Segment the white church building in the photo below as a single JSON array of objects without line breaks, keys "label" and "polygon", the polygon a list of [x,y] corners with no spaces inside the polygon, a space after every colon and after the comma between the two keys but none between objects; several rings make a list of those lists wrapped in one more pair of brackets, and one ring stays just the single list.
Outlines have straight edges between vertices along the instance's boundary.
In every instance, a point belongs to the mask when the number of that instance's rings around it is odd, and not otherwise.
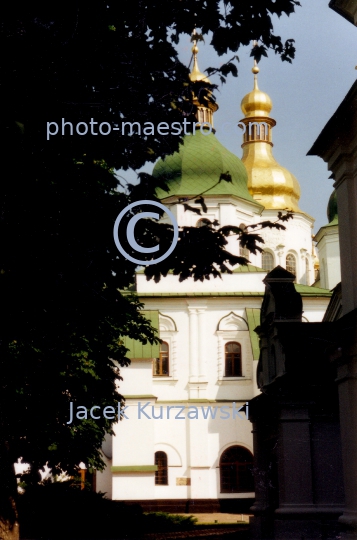
[{"label": "white church building", "polygon": [[[221,278],[195,282],[191,278],[181,282],[172,273],[156,283],[139,271],[136,277],[136,293],[145,306],[145,314],[159,330],[161,345],[145,345],[126,339],[131,365],[122,370],[123,380],[119,387],[126,400],[125,418],[114,426],[115,436],[107,438],[102,448],[107,468],[96,476],[96,490],[107,493],[108,498],[141,503],[144,509],[156,509],[174,512],[197,512],[225,510],[238,511],[248,508],[254,497],[252,473],[253,447],[248,401],[257,395],[256,370],[259,357],[258,335],[253,331],[260,324],[260,309],[265,288],[264,276],[278,264],[296,275],[296,289],[302,296],[305,322],[321,322],[331,295],[330,289],[316,287],[317,262],[312,237],[313,218],[299,208],[300,186],[294,175],[277,163],[273,156],[272,129],[276,123],[270,116],[273,101],[257,87],[258,66],[254,66],[254,89],[242,99],[242,124],[266,122],[259,131],[256,126],[243,134],[243,154],[241,159],[224,148],[213,132],[208,134],[197,129],[195,135],[186,135],[179,151],[156,163],[153,174],[167,179],[171,192],[159,192],[164,205],[204,192],[207,211],[202,220],[179,204],[170,207],[180,226],[207,226],[207,221],[217,220],[222,225],[246,226],[265,220],[275,221],[279,211],[292,210],[295,216],[285,224],[287,230],[263,229],[260,233],[265,241],[263,254],[245,253],[234,238],[230,239],[229,251],[248,257],[252,264],[235,267],[232,274],[224,274]],[[198,107],[197,128],[205,121],[213,124],[214,106]],[[196,44],[193,49],[194,63],[191,80],[209,80],[198,69]],[[231,173],[232,182],[217,182],[220,173]],[[323,248],[325,264],[329,264],[329,247]],[[324,231],[319,230],[319,242],[326,246],[330,240],[323,242]],[[324,273],[323,284],[331,287]],[[333,264],[339,266],[333,249]]]}]

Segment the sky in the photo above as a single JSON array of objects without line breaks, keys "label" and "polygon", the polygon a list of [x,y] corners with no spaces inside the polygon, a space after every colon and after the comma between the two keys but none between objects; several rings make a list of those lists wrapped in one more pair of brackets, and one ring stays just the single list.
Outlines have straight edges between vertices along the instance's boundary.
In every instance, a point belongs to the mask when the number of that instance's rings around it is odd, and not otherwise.
[{"label": "sky", "polygon": [[[292,63],[284,62],[270,50],[268,58],[263,57],[259,64],[258,84],[260,89],[269,94],[273,102],[272,116],[277,123],[272,132],[274,146],[273,151],[276,160],[292,172],[298,179],[301,189],[300,208],[315,219],[314,232],[327,223],[326,211],[328,200],[333,190],[333,183],[325,162],[320,158],[306,155],[319,134],[346,95],[356,78],[357,52],[357,28],[328,7],[328,0],[300,0],[301,4],[292,15],[273,19],[274,33],[281,36],[283,41],[291,38],[295,39],[296,55]],[[210,37],[206,36],[205,43],[199,42],[198,64],[201,71],[211,66],[215,67],[226,61],[235,54],[239,55],[238,77],[228,76],[226,84],[221,85],[218,76],[210,76],[211,82],[220,85],[215,94],[220,108],[214,115],[214,125],[217,131],[216,135],[222,144],[241,158],[241,135],[225,135],[219,128],[226,122],[238,122],[243,116],[240,107],[242,97],[253,89],[252,59],[250,55],[251,47],[240,48],[238,52],[219,57],[210,45]],[[179,49],[180,60],[187,66],[190,61],[192,44],[189,37],[185,36],[180,40]],[[152,164],[144,168],[151,172]]]}]

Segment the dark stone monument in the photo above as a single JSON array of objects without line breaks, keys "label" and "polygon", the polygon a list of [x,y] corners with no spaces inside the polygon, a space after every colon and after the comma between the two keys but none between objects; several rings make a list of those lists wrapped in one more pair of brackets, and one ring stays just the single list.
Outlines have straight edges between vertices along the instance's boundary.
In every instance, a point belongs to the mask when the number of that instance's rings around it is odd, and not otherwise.
[{"label": "dark stone monument", "polygon": [[294,286],[295,275],[278,266],[265,277],[266,289],[261,312],[261,324],[256,330],[260,339],[260,357],[257,370],[257,381],[261,394],[250,401],[249,407],[254,439],[254,469],[256,500],[251,510],[255,516],[251,519],[252,536],[256,539],[309,540],[315,538],[335,538],[334,533],[339,530],[338,519],[344,509],[344,498],[338,394],[335,365],[331,360],[337,344],[335,322],[312,323],[302,322],[302,300]]}]

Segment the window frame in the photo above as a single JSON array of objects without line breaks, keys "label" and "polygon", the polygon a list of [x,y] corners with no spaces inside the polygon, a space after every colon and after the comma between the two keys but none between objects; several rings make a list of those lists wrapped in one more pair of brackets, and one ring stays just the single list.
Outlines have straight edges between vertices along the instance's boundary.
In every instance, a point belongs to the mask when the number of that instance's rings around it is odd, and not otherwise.
[{"label": "window frame", "polygon": [[[287,253],[285,260],[286,270],[295,275],[295,279],[297,279],[297,257],[292,253]],[[288,257],[291,258],[289,257],[293,258],[294,262],[295,269],[293,270],[289,269],[288,266]]]},{"label": "window frame", "polygon": [[[155,358],[153,364],[153,377],[169,377],[170,375],[170,346],[168,342],[163,340],[161,344],[160,345],[159,358]],[[163,358],[167,356],[167,373],[163,373]],[[159,362],[159,369],[160,373],[155,373],[155,367],[157,359]],[[167,351],[162,351],[162,345],[166,345],[167,347]]]},{"label": "window frame", "polygon": [[[239,342],[230,340],[224,344],[224,377],[227,378],[243,377],[242,364],[242,346]],[[235,360],[234,355],[238,353],[227,351],[227,347],[232,344],[239,346],[239,374],[236,374],[234,367],[231,370],[231,374],[227,374],[229,370],[228,369],[228,360],[227,355],[231,355],[230,361],[232,366],[235,366]]]},{"label": "window frame", "polygon": [[[254,480],[252,471],[254,463],[254,459],[252,453],[245,447],[236,444],[228,447],[222,452],[219,463],[220,489],[220,493],[250,493],[254,492]],[[246,453],[246,457],[249,457],[249,460],[238,461],[238,459],[227,461],[224,464],[223,461],[228,452],[234,452],[234,450],[239,450],[242,454]]]},{"label": "window frame", "polygon": [[[155,485],[161,485],[165,486],[169,485],[168,478],[168,458],[166,453],[162,451],[156,451],[154,456],[154,460],[155,464],[158,468],[155,472]],[[159,462],[161,458],[164,462],[163,464]]]},{"label": "window frame", "polygon": [[[239,242],[239,256],[242,257],[243,257],[249,260],[251,253],[247,247],[243,247]],[[243,231],[248,227],[243,223],[242,222],[239,226],[239,228],[243,230]]]},{"label": "window frame", "polygon": [[[263,269],[268,272],[268,273],[272,271],[274,267],[274,255],[269,251],[263,251],[262,253],[262,257],[261,261],[262,269]],[[263,257],[267,255],[271,258],[271,268],[268,268],[270,269],[264,267]]]},{"label": "window frame", "polygon": [[196,223],[195,227],[198,228],[200,228],[206,226],[212,226],[212,222],[207,218],[200,218]]}]

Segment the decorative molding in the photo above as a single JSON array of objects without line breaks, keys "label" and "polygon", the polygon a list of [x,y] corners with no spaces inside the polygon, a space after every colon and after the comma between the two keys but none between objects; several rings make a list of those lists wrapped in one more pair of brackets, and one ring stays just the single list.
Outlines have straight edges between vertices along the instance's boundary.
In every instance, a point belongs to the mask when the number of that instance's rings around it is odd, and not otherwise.
[{"label": "decorative molding", "polygon": [[173,318],[160,312],[159,313],[159,330],[165,332],[176,332],[178,331],[177,326]]},{"label": "decorative molding", "polygon": [[155,396],[151,394],[133,395],[128,395],[126,394],[123,396],[125,400],[134,399],[134,400],[141,399],[153,399],[157,400],[158,399],[157,396]]},{"label": "decorative molding", "polygon": [[160,312],[159,313],[159,324],[160,338],[168,343],[169,347],[169,372],[171,374],[167,377],[153,376],[153,381],[175,381],[178,379],[177,372],[177,336],[178,332],[177,327],[175,320],[171,317]]},{"label": "decorative molding", "polygon": [[[220,330],[216,332],[218,338],[217,345],[217,360],[218,382],[219,386],[223,383],[232,381],[233,380],[237,381],[252,380],[252,367],[253,358],[249,330]],[[242,364],[242,377],[224,377],[225,363],[225,343],[230,342],[231,341],[235,341],[241,344]]]},{"label": "decorative molding", "polygon": [[240,316],[231,311],[229,314],[221,318],[217,326],[217,331],[248,330],[248,326],[247,321]]},{"label": "decorative molding", "polygon": [[218,361],[217,368],[218,374],[217,372],[218,377],[218,381],[219,380],[223,379],[224,369],[224,364],[223,366],[224,361],[223,356],[223,338],[221,333],[219,333],[218,338],[218,352],[217,357]]},{"label": "decorative molding", "polygon": [[172,376],[173,380],[177,380],[178,379],[177,370],[177,334],[173,334],[171,338],[172,359]]},{"label": "decorative molding", "polygon": [[159,469],[157,465],[132,465],[130,466],[112,466],[111,468],[111,472],[114,473],[137,472],[155,472]]},{"label": "decorative molding", "polygon": [[154,450],[155,452],[160,451],[162,451],[166,453],[168,460],[168,466],[171,467],[181,467],[182,465],[182,459],[180,454],[176,448],[172,445],[167,443],[159,442],[154,444]]}]

